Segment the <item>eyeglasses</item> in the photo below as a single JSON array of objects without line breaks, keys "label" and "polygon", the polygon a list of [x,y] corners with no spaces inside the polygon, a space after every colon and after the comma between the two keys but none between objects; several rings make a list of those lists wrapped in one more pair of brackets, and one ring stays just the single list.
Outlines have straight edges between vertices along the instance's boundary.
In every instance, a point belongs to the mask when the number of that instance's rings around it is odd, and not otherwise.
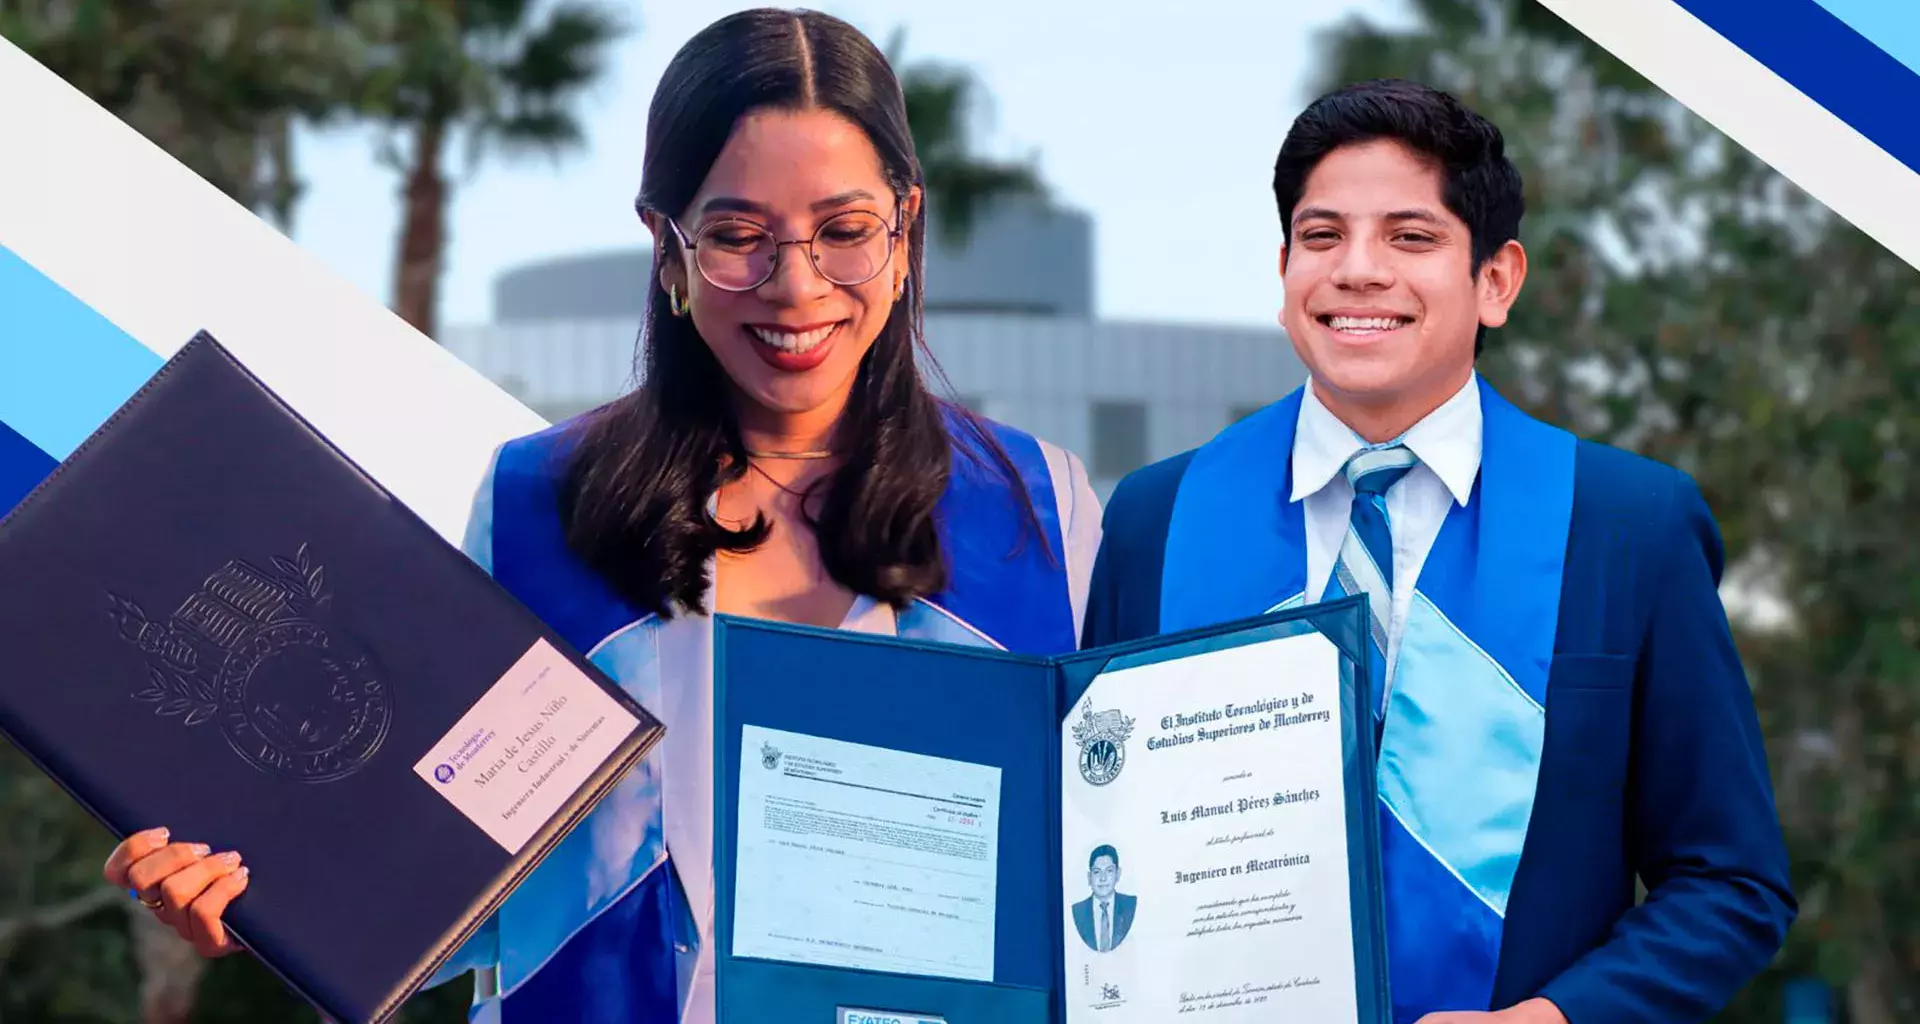
[{"label": "eyeglasses", "polygon": [[788,245],[804,246],[814,270],[831,283],[849,287],[867,282],[885,270],[901,231],[870,211],[847,211],[823,221],[809,239],[781,240],[764,228],[749,221],[726,219],[710,223],[691,239],[672,217],[667,219],[684,247],[691,251],[702,276],[716,288],[734,292],[752,291],[770,280],[778,268],[781,250]]}]

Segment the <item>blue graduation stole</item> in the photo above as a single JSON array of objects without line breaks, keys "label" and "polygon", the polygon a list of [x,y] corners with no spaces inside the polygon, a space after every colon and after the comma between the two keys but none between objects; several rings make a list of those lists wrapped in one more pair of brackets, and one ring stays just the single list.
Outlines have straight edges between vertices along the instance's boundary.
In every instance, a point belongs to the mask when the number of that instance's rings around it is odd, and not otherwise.
[{"label": "blue graduation stole", "polygon": [[[1409,1024],[1428,1011],[1490,1009],[1507,906],[1531,816],[1545,729],[1546,687],[1553,654],[1573,496],[1576,438],[1521,412],[1480,380],[1484,452],[1470,501],[1452,508],[1420,573],[1396,663],[1377,766],[1391,987],[1395,1024]],[[1167,632],[1226,621],[1304,602],[1307,590],[1304,506],[1292,500],[1291,455],[1303,391],[1297,390],[1197,449],[1175,495],[1164,560],[1160,628]]]},{"label": "blue graduation stole", "polygon": [[[505,998],[477,1008],[473,1019],[500,1022],[628,1020],[667,1023],[679,1020],[677,948],[699,934],[668,858],[660,820],[661,790],[651,758],[634,770],[538,868],[490,921],[480,941],[498,944],[497,983]],[[989,644],[1027,653],[1067,653],[1076,647],[1076,630],[1064,568],[1064,533],[1046,460],[1037,440],[1003,425],[987,423],[1016,466],[1034,505],[1046,543],[1033,537],[1015,497],[991,461],[983,465],[966,456],[984,453],[949,415],[949,433],[956,449],[948,487],[936,510],[951,579],[943,593],[915,603],[896,617],[900,635],[965,644]],[[495,579],[649,708],[662,707],[657,618],[626,602],[566,548],[555,488],[569,448],[566,424],[505,444],[496,460],[491,498],[493,571]]]}]

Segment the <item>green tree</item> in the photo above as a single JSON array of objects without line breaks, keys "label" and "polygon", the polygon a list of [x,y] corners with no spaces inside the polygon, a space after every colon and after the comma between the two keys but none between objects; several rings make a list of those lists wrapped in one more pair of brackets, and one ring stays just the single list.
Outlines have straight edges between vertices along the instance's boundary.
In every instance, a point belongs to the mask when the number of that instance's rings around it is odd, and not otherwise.
[{"label": "green tree", "polygon": [[11,0],[0,5],[0,34],[236,201],[287,229],[301,186],[291,164],[289,139],[296,123],[330,123],[349,112],[354,74],[367,53],[364,40],[333,4],[317,0],[153,0],[143,3],[118,3],[107,0]]},{"label": "green tree", "polygon": [[446,223],[451,187],[447,167],[449,147],[463,138],[471,166],[489,151],[510,157],[542,155],[556,158],[585,142],[576,106],[585,92],[602,78],[609,49],[626,31],[614,8],[589,0],[540,4],[530,0],[433,0],[426,2],[360,4],[356,12],[365,32],[378,42],[377,58],[359,92],[360,111],[384,128],[383,159],[401,174],[403,213],[396,258],[393,306],[398,314],[431,338],[435,332],[438,297],[448,239]]},{"label": "green tree", "polygon": [[928,61],[903,64],[905,32],[896,32],[887,49],[888,60],[897,68],[914,143],[925,181],[926,203],[940,221],[940,242],[954,246],[965,244],[983,212],[1000,198],[1016,196],[1044,196],[1047,190],[1031,162],[997,161],[980,156],[972,128],[986,98],[979,80],[969,69]]},{"label": "green tree", "polygon": [[111,844],[104,832],[46,777],[8,744],[0,743],[0,820],[5,820],[7,839],[0,848],[0,956],[0,1021],[69,1019],[131,1022],[140,995],[125,913],[118,906],[132,902],[101,884],[99,869]]},{"label": "green tree", "polygon": [[[1721,523],[1735,572],[1729,595],[1764,728],[1803,912],[1779,961],[1721,1019],[1758,1024],[1779,1020],[1779,984],[1787,975],[1817,974],[1839,989],[1851,1024],[1920,1020],[1920,786],[1920,547],[1912,536],[1920,383],[1920,275],[1532,0],[1414,0],[1414,27],[1394,31],[1354,18],[1328,34],[1313,91],[1372,77],[1408,77],[1451,90],[1501,125],[1527,183],[1530,277],[1510,325],[1489,339],[1481,370],[1526,406],[1581,433],[1668,460],[1695,475]],[[1787,615],[1763,620],[1740,594],[1782,597]]]}]

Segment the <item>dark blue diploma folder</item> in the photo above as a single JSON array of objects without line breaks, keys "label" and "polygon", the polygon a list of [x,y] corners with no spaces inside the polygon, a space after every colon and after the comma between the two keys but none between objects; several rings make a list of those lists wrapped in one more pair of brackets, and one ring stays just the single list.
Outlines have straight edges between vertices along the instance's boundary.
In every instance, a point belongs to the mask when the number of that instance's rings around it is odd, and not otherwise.
[{"label": "dark blue diploma folder", "polygon": [[[350,462],[205,334],[197,336],[106,424],[0,522],[0,731],[117,836],[165,824],[176,838],[239,851],[252,870],[248,887],[224,917],[238,937],[291,987],[336,1022],[387,1020],[613,783],[661,738],[661,725],[451,545]],[[572,764],[591,768],[544,821],[518,821],[525,838],[496,841],[444,795],[498,764],[496,779],[561,756],[543,736],[522,745],[507,726],[473,735],[437,765],[427,761],[485,693],[548,646],[547,675],[528,685],[561,686],[610,730],[578,749],[605,750],[601,736],[624,734],[605,756],[581,754]]]},{"label": "dark blue diploma folder", "polygon": [[[942,1020],[949,1024],[1054,1024],[1065,1020],[1061,805],[1061,723],[1096,678],[1109,671],[1317,631],[1340,651],[1342,744],[1359,1024],[1386,1024],[1390,1020],[1379,860],[1373,720],[1364,598],[1353,597],[1211,627],[1050,658],[723,616],[716,616],[716,967],[719,1024],[771,1021],[841,1024],[846,1020],[901,1021]],[[732,956],[743,725],[747,725],[997,767],[1001,775],[992,981],[978,981]],[[882,1011],[843,1018],[846,1007]]]}]

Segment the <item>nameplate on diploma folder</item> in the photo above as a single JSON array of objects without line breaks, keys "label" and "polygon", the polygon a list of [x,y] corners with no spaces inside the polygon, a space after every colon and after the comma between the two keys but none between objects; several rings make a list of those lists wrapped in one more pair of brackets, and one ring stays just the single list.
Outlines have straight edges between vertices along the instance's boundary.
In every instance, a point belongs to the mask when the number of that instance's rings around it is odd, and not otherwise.
[{"label": "nameplate on diploma folder", "polygon": [[976,1024],[1156,1024],[1177,1019],[1233,1024],[1301,1020],[1339,1024],[1386,1024],[1388,1014],[1364,599],[1346,598],[1235,623],[1050,658],[717,616],[716,643],[716,978],[720,1024],[775,1019]]},{"label": "nameplate on diploma folder", "polygon": [[116,836],[165,825],[176,839],[239,852],[251,870],[248,886],[222,917],[237,938],[329,1019],[347,1024],[387,1021],[662,734],[661,724],[435,531],[353,464],[207,334],[195,338],[0,522],[0,731]]}]

